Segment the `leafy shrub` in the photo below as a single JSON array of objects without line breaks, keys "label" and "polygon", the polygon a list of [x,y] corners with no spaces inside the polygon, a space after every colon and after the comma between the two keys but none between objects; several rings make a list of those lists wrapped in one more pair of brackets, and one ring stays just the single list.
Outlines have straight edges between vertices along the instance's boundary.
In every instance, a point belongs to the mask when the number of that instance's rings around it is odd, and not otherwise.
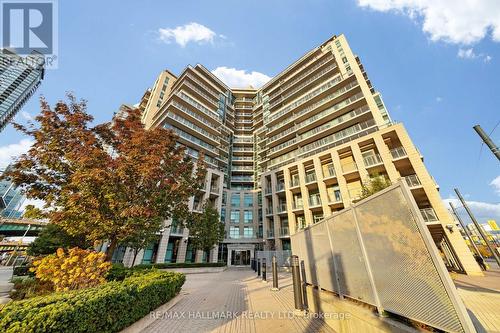
[{"label": "leafy shrub", "polygon": [[123,264],[119,263],[114,263],[111,268],[108,272],[106,276],[106,280],[109,281],[122,281],[126,278],[133,274],[133,270],[124,266]]},{"label": "leafy shrub", "polygon": [[36,272],[36,278],[42,281],[49,281],[53,283],[55,291],[65,291],[90,287],[98,285],[105,282],[105,275],[112,265],[105,261],[105,254],[98,252],[76,248],[69,249],[68,254],[60,247],[55,254],[49,255],[33,262],[33,266],[31,270]]},{"label": "leafy shrub", "polygon": [[53,284],[49,282],[43,282],[39,281],[32,277],[27,277],[23,278],[16,278],[12,279],[12,283],[14,283],[14,288],[10,293],[10,297],[14,300],[20,300],[53,292]]},{"label": "leafy shrub", "polygon": [[180,290],[185,280],[185,276],[179,273],[171,272],[157,272],[131,276],[120,282],[116,281],[103,284],[96,287],[65,292],[57,292],[47,296],[35,297],[27,300],[10,302],[4,306],[0,312],[0,331],[7,333],[36,333],[40,332],[53,333],[87,333],[94,332],[105,333],[118,332],[146,315],[175,296]]},{"label": "leafy shrub", "polygon": [[32,276],[36,275],[34,273],[30,271],[31,266],[29,265],[20,265],[22,266],[18,266],[14,267],[13,271],[13,275],[18,276]]}]

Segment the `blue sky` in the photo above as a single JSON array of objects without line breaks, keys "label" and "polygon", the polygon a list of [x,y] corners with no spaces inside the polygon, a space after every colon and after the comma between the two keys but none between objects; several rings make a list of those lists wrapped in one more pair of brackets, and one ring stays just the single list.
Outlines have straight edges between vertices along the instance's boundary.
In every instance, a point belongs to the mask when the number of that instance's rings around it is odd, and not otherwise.
[{"label": "blue sky", "polygon": [[[88,100],[89,112],[100,122],[107,121],[122,103],[136,104],[146,88],[152,84],[157,74],[166,68],[178,74],[187,64],[201,63],[211,70],[222,67],[240,81],[260,79],[266,75],[272,77],[306,52],[335,34],[344,33],[355,53],[359,55],[375,88],[380,91],[393,119],[404,123],[415,143],[424,156],[426,165],[440,186],[442,198],[452,198],[453,187],[460,187],[482,220],[490,216],[500,220],[500,175],[499,164],[488,149],[484,148],[471,126],[479,123],[489,133],[500,120],[500,47],[500,5],[492,1],[469,1],[460,11],[452,0],[400,0],[396,6],[391,0],[237,1],[87,1],[59,1],[59,68],[49,71],[36,96],[44,95],[51,104],[64,97],[65,91],[73,91],[77,96]],[[25,149],[27,145],[22,136],[10,126],[0,134],[0,163],[5,164],[7,157]],[[32,98],[16,118],[19,122],[38,114],[38,98]],[[202,28],[192,32],[183,30],[189,23],[198,23]],[[500,125],[491,136],[500,144]],[[228,68],[247,72],[233,72]]]}]

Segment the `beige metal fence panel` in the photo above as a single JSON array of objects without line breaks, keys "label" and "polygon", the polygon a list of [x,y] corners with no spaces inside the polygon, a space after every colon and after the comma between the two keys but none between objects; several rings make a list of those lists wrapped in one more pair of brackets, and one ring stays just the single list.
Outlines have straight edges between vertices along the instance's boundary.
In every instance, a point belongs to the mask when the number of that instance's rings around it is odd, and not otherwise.
[{"label": "beige metal fence panel", "polygon": [[298,255],[300,260],[304,260],[307,282],[320,287],[378,307],[379,311],[383,310],[394,313],[448,332],[475,332],[473,325],[444,265],[411,193],[406,184],[399,182],[394,185],[342,211],[291,236],[292,253]]},{"label": "beige metal fence panel", "polygon": [[340,290],[335,290],[337,293],[345,295],[354,299],[360,300],[369,304],[376,305],[374,295],[371,287],[366,268],[366,264],[359,244],[354,217],[352,211],[348,209],[326,221],[332,242],[332,258],[338,277],[338,286]]}]

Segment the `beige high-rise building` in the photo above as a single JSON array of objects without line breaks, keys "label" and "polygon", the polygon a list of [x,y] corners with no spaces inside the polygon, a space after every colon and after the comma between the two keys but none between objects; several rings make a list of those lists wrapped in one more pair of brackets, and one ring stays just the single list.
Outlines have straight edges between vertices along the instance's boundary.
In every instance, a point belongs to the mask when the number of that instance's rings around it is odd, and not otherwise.
[{"label": "beige high-rise building", "polygon": [[[210,253],[210,261],[224,260],[230,265],[247,265],[257,249],[290,250],[290,234],[348,206],[359,199],[363,185],[375,177],[384,177],[392,182],[402,179],[408,184],[426,223],[448,267],[471,274],[482,274],[459,232],[453,229],[453,220],[442,202],[437,185],[426,169],[421,154],[413,144],[402,124],[392,122],[380,95],[373,87],[359,59],[351,50],[344,35],[333,37],[307,53],[259,89],[228,87],[202,65],[188,66],[178,77],[167,70],[162,72],[151,89],[146,92],[140,104],[143,111],[143,120],[147,128],[161,126],[172,130],[179,135],[179,144],[187,146],[187,153],[195,159],[203,154],[209,170],[203,194],[190,200],[190,209],[198,212],[203,201],[209,201],[218,208],[226,228],[226,239]],[[193,251],[189,243],[189,232],[180,227],[178,221],[167,221],[161,240],[144,251],[141,262],[176,262],[205,260],[206,254]],[[124,262],[130,257],[126,252]]]}]

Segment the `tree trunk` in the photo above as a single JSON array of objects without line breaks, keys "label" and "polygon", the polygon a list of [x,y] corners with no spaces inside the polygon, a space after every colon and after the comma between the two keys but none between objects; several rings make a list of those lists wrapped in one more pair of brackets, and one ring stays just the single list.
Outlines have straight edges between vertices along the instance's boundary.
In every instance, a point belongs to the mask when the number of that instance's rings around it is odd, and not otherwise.
[{"label": "tree trunk", "polygon": [[137,255],[138,255],[139,250],[135,250],[134,248],[133,252],[134,251],[133,261],[131,267],[134,267]]},{"label": "tree trunk", "polygon": [[117,245],[117,241],[116,238],[114,238],[110,240],[110,243],[106,251],[106,261],[107,261],[111,262],[114,251],[115,250]]}]

